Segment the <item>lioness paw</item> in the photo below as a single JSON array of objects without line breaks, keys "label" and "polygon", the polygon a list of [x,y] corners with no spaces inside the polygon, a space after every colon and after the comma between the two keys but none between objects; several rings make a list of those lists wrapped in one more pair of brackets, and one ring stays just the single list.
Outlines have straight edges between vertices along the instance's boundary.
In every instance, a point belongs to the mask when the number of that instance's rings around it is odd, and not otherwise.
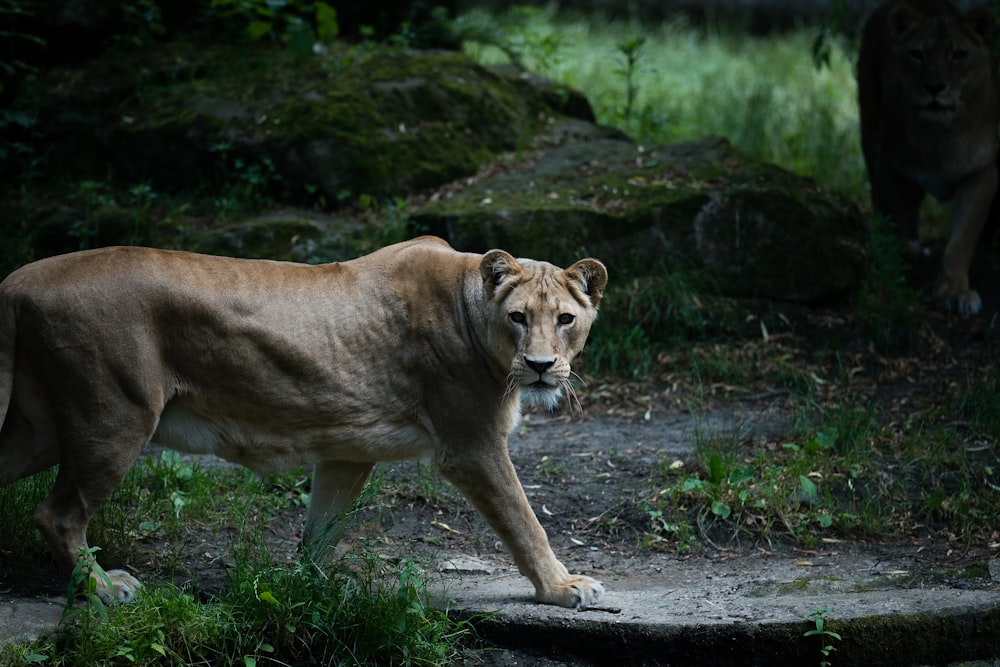
[{"label": "lioness paw", "polygon": [[603,597],[605,590],[603,583],[590,577],[582,576],[572,576],[547,591],[536,591],[536,598],[539,602],[577,609],[584,609],[599,602]]},{"label": "lioness paw", "polygon": [[115,602],[126,604],[133,602],[141,584],[134,576],[123,570],[111,570],[104,572],[111,583],[111,589],[108,588],[107,581],[97,573],[90,574],[96,584],[95,592],[106,605]]},{"label": "lioness paw", "polygon": [[951,289],[946,283],[937,291],[936,300],[941,308],[945,310],[955,310],[961,317],[967,317],[978,314],[982,308],[982,302],[980,297],[976,290],[972,289]]}]

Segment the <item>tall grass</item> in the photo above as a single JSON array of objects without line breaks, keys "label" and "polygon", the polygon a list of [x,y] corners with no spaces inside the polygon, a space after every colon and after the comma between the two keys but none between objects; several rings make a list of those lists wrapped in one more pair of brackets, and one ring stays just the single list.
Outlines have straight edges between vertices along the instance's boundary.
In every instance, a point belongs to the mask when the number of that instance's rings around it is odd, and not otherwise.
[{"label": "tall grass", "polygon": [[[466,42],[466,53],[485,65],[511,61],[510,48],[497,48],[484,33],[500,40],[516,30],[520,36],[515,57],[526,67],[581,90],[591,102],[600,123],[622,127],[640,142],[673,142],[716,135],[726,137],[750,155],[815,178],[827,188],[861,198],[865,189],[865,174],[859,146],[853,48],[833,39],[828,66],[817,68],[812,58],[812,44],[818,29],[804,29],[780,36],[753,38],[734,28],[695,26],[680,18],[661,23],[607,21],[596,15],[578,16],[519,8],[498,17],[472,11],[463,21],[468,25],[499,24],[493,32],[470,30],[475,39]],[[635,90],[629,106],[629,87]],[[636,62],[630,69],[629,56]]]}]

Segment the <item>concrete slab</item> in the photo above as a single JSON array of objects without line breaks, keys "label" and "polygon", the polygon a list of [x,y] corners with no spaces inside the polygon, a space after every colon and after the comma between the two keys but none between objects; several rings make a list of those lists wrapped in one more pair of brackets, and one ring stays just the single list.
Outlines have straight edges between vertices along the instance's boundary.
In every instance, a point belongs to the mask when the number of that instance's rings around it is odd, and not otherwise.
[{"label": "concrete slab", "polygon": [[[817,665],[824,657],[819,650],[828,643],[836,648],[827,659],[834,665],[898,666],[951,664],[963,660],[985,660],[987,665],[1000,664],[1000,581],[994,580],[978,590],[915,581],[904,571],[893,570],[873,575],[872,563],[862,556],[802,559],[769,556],[708,564],[699,559],[648,575],[603,577],[609,592],[597,610],[577,611],[533,604],[527,582],[514,572],[452,576],[442,582],[443,594],[455,616],[473,619],[483,639],[498,646],[546,657],[546,664],[604,665],[767,666]],[[803,635],[816,627],[810,613],[826,608],[826,628],[842,635],[840,640]]]},{"label": "concrete slab", "polygon": [[51,632],[58,626],[66,600],[46,597],[34,599],[13,598],[0,595],[0,641],[25,640],[34,640]]}]

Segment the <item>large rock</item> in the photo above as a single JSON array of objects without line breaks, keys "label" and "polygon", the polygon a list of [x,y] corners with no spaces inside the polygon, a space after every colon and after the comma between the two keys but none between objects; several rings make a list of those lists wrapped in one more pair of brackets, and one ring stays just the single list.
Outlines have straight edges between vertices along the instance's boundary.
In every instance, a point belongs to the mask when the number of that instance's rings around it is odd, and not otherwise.
[{"label": "large rock", "polygon": [[324,201],[331,207],[365,195],[376,198],[402,196],[470,174],[502,152],[526,146],[560,109],[592,118],[590,106],[579,93],[560,87],[562,95],[552,94],[553,84],[542,85],[507,72],[494,72],[455,52],[338,45],[327,54],[302,60],[283,50],[171,42],[122,66],[119,55],[108,56],[80,67],[54,69],[18,100],[18,106],[38,116],[35,139],[61,177],[77,178],[106,173],[126,183],[152,182],[158,192],[195,191],[241,184],[269,192],[287,202]]},{"label": "large rock", "polygon": [[643,147],[625,139],[612,136],[552,148],[532,162],[436,198],[413,215],[414,228],[443,236],[460,249],[479,252],[499,246],[519,255],[545,257],[564,264],[586,253],[602,258],[617,276],[651,275],[680,265],[706,268],[725,294],[807,302],[823,301],[843,295],[858,284],[863,270],[863,218],[852,203],[818,188],[815,183],[778,168],[748,159],[722,138],[672,145]]}]

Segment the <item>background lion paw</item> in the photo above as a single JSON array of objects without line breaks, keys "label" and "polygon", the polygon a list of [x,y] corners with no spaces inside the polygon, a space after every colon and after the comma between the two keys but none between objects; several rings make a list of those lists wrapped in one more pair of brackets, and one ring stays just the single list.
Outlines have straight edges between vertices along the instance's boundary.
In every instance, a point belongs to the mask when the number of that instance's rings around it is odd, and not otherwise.
[{"label": "background lion paw", "polygon": [[104,578],[96,574],[91,575],[96,581],[96,593],[106,605],[115,602],[126,604],[133,602],[141,584],[134,576],[123,570],[110,570],[105,572],[112,585],[112,590],[108,589],[107,583]]},{"label": "background lion paw", "polygon": [[979,314],[982,308],[982,302],[980,297],[976,290],[972,289],[949,289],[947,285],[942,285],[936,294],[936,300],[941,308],[948,311],[954,310],[963,317]]},{"label": "background lion paw", "polygon": [[605,590],[603,583],[590,577],[582,576],[572,576],[548,591],[540,591],[535,594],[539,602],[577,609],[586,608],[599,602],[603,597]]}]

